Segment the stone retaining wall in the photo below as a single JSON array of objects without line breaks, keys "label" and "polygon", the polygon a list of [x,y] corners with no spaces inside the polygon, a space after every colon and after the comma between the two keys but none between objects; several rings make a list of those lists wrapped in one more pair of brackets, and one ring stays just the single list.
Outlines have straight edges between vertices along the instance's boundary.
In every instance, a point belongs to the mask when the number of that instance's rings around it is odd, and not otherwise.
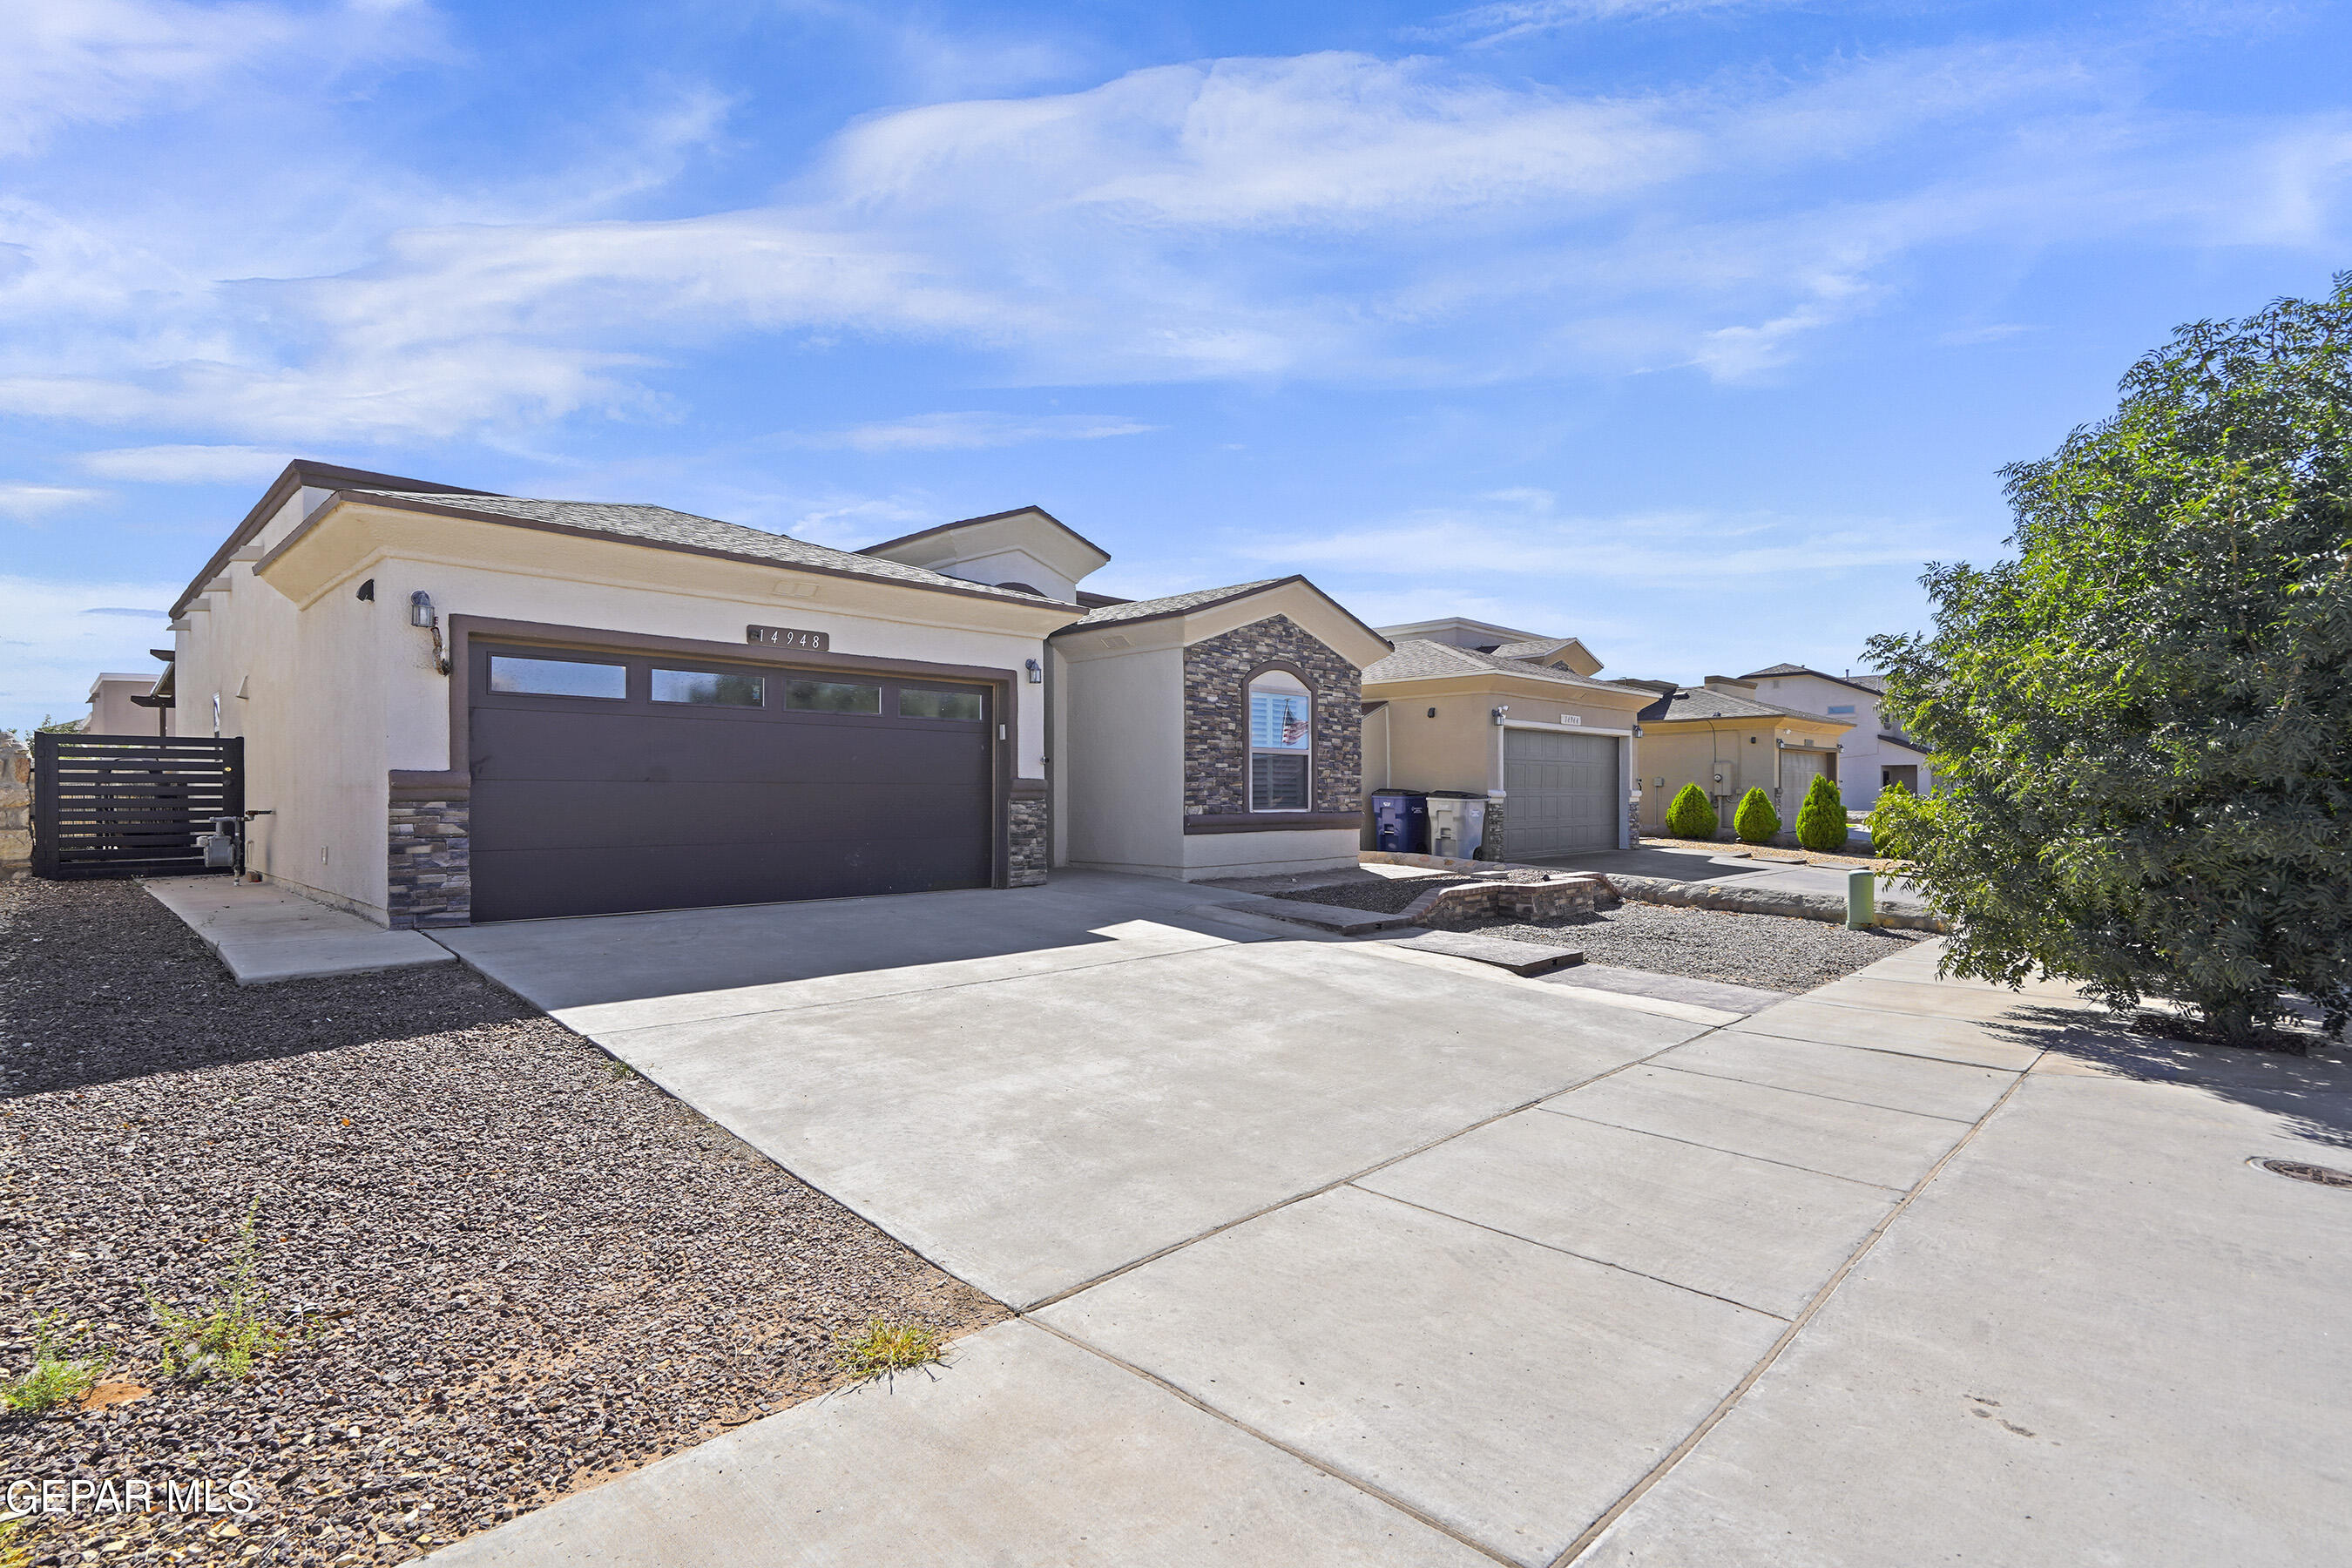
[{"label": "stone retaining wall", "polygon": [[1439,930],[1457,930],[1505,921],[1539,921],[1591,912],[1610,892],[1608,882],[1594,874],[1555,874],[1543,880],[1513,881],[1503,879],[1445,888],[1423,896],[1402,912],[1410,923]]},{"label": "stone retaining wall", "polygon": [[32,761],[29,752],[13,739],[0,742],[0,880],[15,879],[29,874],[31,853]]}]

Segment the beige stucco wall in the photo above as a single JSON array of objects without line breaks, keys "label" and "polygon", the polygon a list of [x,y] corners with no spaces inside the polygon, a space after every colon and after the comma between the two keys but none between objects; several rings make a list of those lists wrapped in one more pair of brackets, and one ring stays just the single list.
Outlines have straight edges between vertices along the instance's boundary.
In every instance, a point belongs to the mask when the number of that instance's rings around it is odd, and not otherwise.
[{"label": "beige stucco wall", "polygon": [[[1641,820],[1646,829],[1662,830],[1667,804],[1685,784],[1696,782],[1726,811],[1751,787],[1762,787],[1771,795],[1780,786],[1778,738],[1801,750],[1803,737],[1792,728],[1762,723],[1724,723],[1711,728],[1700,721],[1646,724],[1637,763],[1643,773]],[[1834,740],[1816,735],[1812,750],[1829,754],[1829,776],[1835,782],[1842,774]],[[1786,826],[1792,827],[1799,799],[1775,797],[1775,807]],[[1714,781],[1718,770],[1725,775],[1721,784]],[[1728,831],[1727,815],[1721,827]]]},{"label": "beige stucco wall", "polygon": [[[250,862],[267,876],[380,920],[385,919],[388,770],[442,771],[451,766],[449,680],[435,669],[431,633],[409,625],[409,594],[428,592],[444,623],[455,614],[740,645],[750,623],[826,631],[834,652],[1018,670],[1043,652],[1042,635],[1064,612],[461,520],[344,504],[257,578],[249,561],[226,568],[227,590],[206,595],[211,608],[185,616],[178,638],[176,734],[210,734],[212,696],[220,695],[221,732],[247,737],[247,805],[275,811],[254,825]],[[1015,776],[1043,773],[1044,688],[1016,680],[1019,723]],[[281,513],[262,537],[282,540],[292,524]],[[373,603],[355,599],[360,582],[375,580]]]},{"label": "beige stucco wall", "polygon": [[[1544,724],[1576,722],[1577,727],[1600,731],[1630,731],[1645,697],[1629,693],[1622,703],[1612,695],[1499,673],[1493,676],[1385,683],[1366,686],[1367,700],[1386,699],[1389,707],[1366,718],[1365,744],[1368,778],[1376,771],[1375,757],[1386,755],[1381,784],[1367,787],[1484,792],[1503,790],[1500,732],[1492,717],[1496,705],[1507,706],[1511,721]],[[1631,741],[1639,769],[1643,741]]]},{"label": "beige stucco wall", "polygon": [[1180,876],[1184,864],[1182,822],[1182,657],[1171,622],[1136,628],[1129,638],[1143,644],[1119,652],[1057,646],[1057,694],[1065,711],[1056,771],[1065,863],[1077,867],[1163,876]]},{"label": "beige stucco wall", "polygon": [[104,675],[93,685],[84,732],[93,734],[152,736],[158,733],[156,710],[138,706],[130,700],[134,695],[145,695],[154,684],[155,675],[138,675],[117,679]]}]

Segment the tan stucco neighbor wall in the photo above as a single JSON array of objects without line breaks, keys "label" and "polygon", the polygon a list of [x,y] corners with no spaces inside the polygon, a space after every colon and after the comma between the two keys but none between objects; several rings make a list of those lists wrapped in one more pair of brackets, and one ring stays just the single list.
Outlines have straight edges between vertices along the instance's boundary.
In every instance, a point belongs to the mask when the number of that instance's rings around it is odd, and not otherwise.
[{"label": "tan stucco neighbor wall", "polygon": [[1727,833],[1730,826],[1726,801],[1734,806],[1750,787],[1760,787],[1775,799],[1775,810],[1791,829],[1799,799],[1780,797],[1780,741],[1800,751],[1810,737],[1812,751],[1828,756],[1828,776],[1834,782],[1839,779],[1838,730],[1797,720],[1777,724],[1759,720],[1651,721],[1645,724],[1639,762],[1642,776],[1641,823],[1646,831],[1663,831],[1667,804],[1687,784],[1696,783],[1716,801]]},{"label": "tan stucco neighbor wall", "polygon": [[[1492,718],[1495,707],[1507,706],[1511,721],[1569,725],[1602,731],[1631,731],[1636,714],[1654,695],[1603,691],[1496,672],[1490,674],[1365,684],[1363,694],[1367,700],[1384,700],[1388,707],[1365,717],[1366,791],[1383,788],[1498,792],[1503,789],[1501,731]],[[1643,743],[1630,739],[1638,770]]]}]

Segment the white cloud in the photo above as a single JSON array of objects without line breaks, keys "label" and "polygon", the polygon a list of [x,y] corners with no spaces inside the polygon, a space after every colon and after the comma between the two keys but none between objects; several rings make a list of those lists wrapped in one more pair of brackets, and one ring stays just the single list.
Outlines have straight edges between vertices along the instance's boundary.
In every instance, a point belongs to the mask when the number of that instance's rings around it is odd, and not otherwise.
[{"label": "white cloud", "polygon": [[24,483],[0,483],[0,515],[28,522],[102,499],[107,492],[89,489]]},{"label": "white cloud", "polygon": [[[2352,124],[2344,115],[2230,120],[2146,109],[2128,81],[2073,46],[1931,48],[1842,63],[1808,80],[1748,77],[1694,90],[1592,94],[1486,79],[1448,61],[1327,54],[1142,69],[1080,92],[937,104],[877,115],[847,128],[768,205],[656,219],[599,217],[620,195],[662,183],[721,125],[725,96],[688,89],[573,173],[461,198],[419,182],[319,178],[322,230],[167,229],[145,213],[105,220],[18,202],[0,213],[22,261],[0,279],[0,409],[85,425],[150,425],[252,446],[520,437],[577,414],[665,420],[688,412],[651,386],[654,369],[742,337],[937,342],[991,356],[998,381],[1072,384],[1296,378],[1371,385],[1440,386],[1693,366],[1724,382],[1764,376],[1895,295],[1924,253],[1965,245],[2023,251],[2099,243],[2341,248]],[[973,430],[895,423],[864,437],[876,449],[986,444]]]},{"label": "white cloud", "polygon": [[121,606],[170,604],[180,589],[177,584],[125,580],[66,581],[0,575],[0,727],[25,731],[47,717],[68,718],[85,712],[89,688],[95,676],[104,670],[138,671],[158,668],[146,649],[161,645],[164,620],[106,613]]},{"label": "white cloud", "polygon": [[282,470],[291,455],[282,450],[245,446],[167,445],[88,452],[78,459],[82,469],[102,478],[132,482],[173,484],[247,484],[272,479]]},{"label": "white cloud", "polygon": [[1930,559],[1964,555],[1991,543],[1937,523],[1872,518],[1822,524],[1763,513],[1735,515],[1686,511],[1656,511],[1602,516],[1564,515],[1549,491],[1520,489],[1490,494],[1480,503],[1423,510],[1364,528],[1310,537],[1263,535],[1238,543],[1232,552],[1239,558],[1310,570],[1338,569],[1358,578],[1496,574],[1508,580],[1699,588],[1775,576],[1819,580],[1851,572],[1896,568],[1912,576]]},{"label": "white cloud", "polygon": [[295,32],[297,23],[280,8],[257,5],[202,5],[154,0],[13,0],[0,10],[0,154],[30,153],[64,125],[123,121],[260,57]]},{"label": "white cloud", "polygon": [[1500,43],[1576,26],[1612,21],[1637,21],[1752,7],[1771,0],[1505,0],[1442,16],[1428,27],[1412,30],[1415,37],[1464,39],[1481,46]]},{"label": "white cloud", "polygon": [[1048,440],[1093,440],[1147,433],[1158,427],[1114,416],[1072,415],[1025,416],[983,412],[925,414],[890,422],[871,423],[833,432],[798,433],[784,437],[786,445],[819,448],[845,448],[866,453],[980,449]]}]

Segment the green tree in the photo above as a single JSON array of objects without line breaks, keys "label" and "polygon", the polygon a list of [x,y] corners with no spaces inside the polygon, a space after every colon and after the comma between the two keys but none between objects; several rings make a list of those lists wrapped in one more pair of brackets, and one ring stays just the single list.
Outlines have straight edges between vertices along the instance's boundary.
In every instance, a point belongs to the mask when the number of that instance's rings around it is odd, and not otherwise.
[{"label": "green tree", "polygon": [[1751,787],[1740,800],[1733,814],[1733,830],[1741,842],[1759,845],[1767,843],[1780,830],[1781,823],[1765,791],[1759,787]]},{"label": "green tree", "polygon": [[2287,992],[2310,996],[2338,1027],[2352,1011],[2352,272],[2323,300],[2280,300],[2245,320],[2189,324],[2129,371],[2115,416],[2071,435],[2053,457],[2005,468],[2018,558],[1985,569],[1932,564],[1923,581],[1937,608],[1932,634],[1872,638],[1871,656],[1886,670],[1891,717],[1933,750],[1938,794],[1897,808],[1926,897],[1958,926],[1946,963],[1956,973],[2011,983],[2037,971],[2083,983],[2091,995],[2122,1008],[2151,994],[2189,1005],[2226,1036],[2242,1039],[2281,1014]]},{"label": "green tree", "polygon": [[1676,838],[1712,839],[1719,828],[1719,817],[1710,799],[1695,782],[1685,784],[1674,797],[1667,809],[1666,823],[1669,833]]},{"label": "green tree", "polygon": [[37,732],[80,732],[86,721],[80,718],[72,718],[58,720],[46,713],[41,723],[36,727]]},{"label": "green tree", "polygon": [[1845,847],[1849,837],[1849,825],[1840,789],[1824,775],[1814,775],[1797,812],[1795,829],[1799,844],[1806,849],[1817,852],[1833,852]]}]

